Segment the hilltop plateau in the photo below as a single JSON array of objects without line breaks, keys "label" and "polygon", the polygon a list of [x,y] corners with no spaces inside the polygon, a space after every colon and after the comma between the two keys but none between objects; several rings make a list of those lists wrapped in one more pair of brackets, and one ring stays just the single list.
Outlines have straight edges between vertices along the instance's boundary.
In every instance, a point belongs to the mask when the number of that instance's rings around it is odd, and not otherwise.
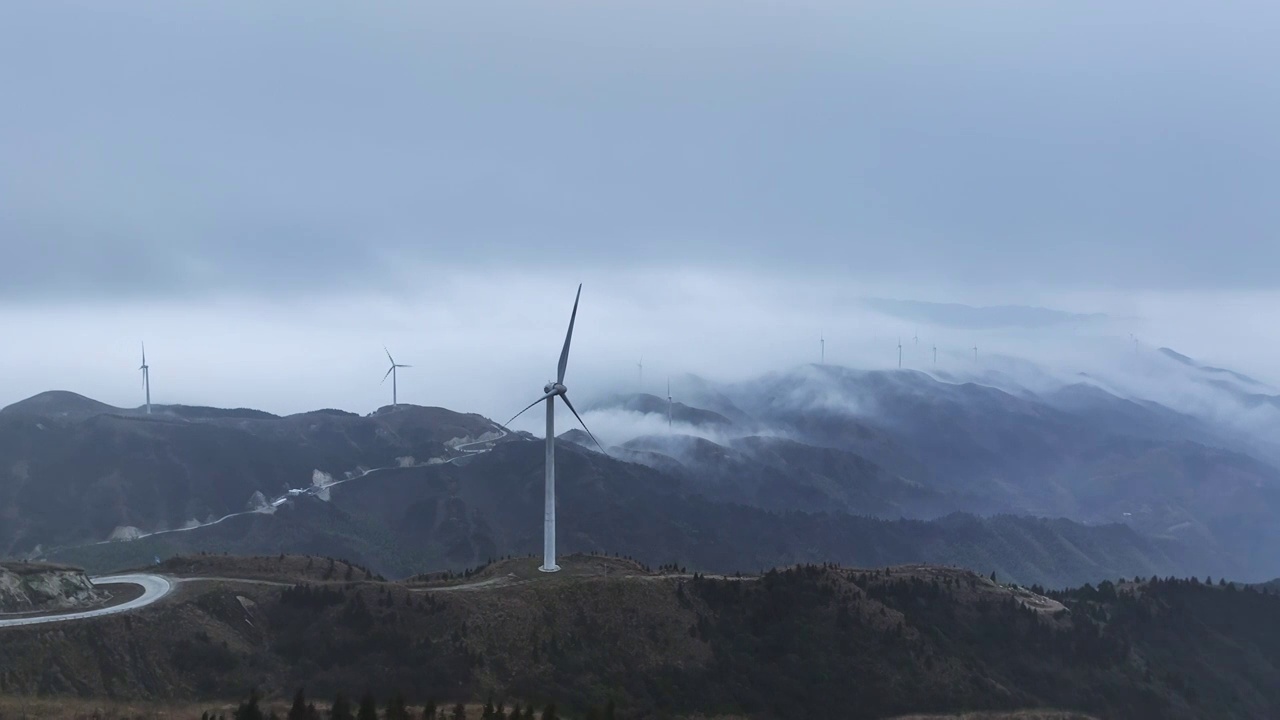
[{"label": "hilltop plateau", "polygon": [[710,576],[671,566],[655,570],[622,558],[577,555],[564,558],[560,575],[538,573],[535,559],[508,559],[459,577],[418,579],[408,585],[364,578],[325,558],[178,558],[162,569],[188,578],[171,597],[134,614],[48,627],[7,629],[0,647],[0,695],[40,694],[173,701],[236,697],[256,685],[270,696],[287,697],[300,685],[319,698],[371,689],[381,698],[401,690],[413,703],[463,701],[491,697],[558,703],[569,718],[575,709],[615,702],[620,718],[714,716],[812,718],[837,707],[844,718],[1054,708],[1104,717],[1149,718],[1250,718],[1280,706],[1280,637],[1272,631],[1280,597],[1235,585],[1134,578],[1056,592],[1011,585],[955,567],[906,566],[865,569],[810,564],[753,575]]}]

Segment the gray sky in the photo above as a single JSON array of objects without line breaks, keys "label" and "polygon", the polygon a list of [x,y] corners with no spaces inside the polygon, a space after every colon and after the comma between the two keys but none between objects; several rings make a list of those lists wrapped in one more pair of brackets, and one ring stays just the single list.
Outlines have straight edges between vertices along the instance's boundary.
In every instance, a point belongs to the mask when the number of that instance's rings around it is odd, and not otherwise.
[{"label": "gray sky", "polygon": [[[278,2],[41,2],[0,5],[0,319],[5,321],[0,404],[57,384],[119,402],[127,398],[136,339],[149,337],[159,379],[184,399],[292,410],[323,404],[368,410],[379,392],[355,383],[378,368],[381,344],[400,346],[453,408],[501,411],[482,387],[512,378],[541,384],[560,340],[540,338],[541,326],[560,334],[575,282],[582,281],[598,336],[583,331],[582,365],[603,379],[643,352],[681,369],[742,374],[808,358],[797,349],[824,326],[846,328],[847,346],[881,347],[885,337],[916,330],[851,305],[866,296],[980,304],[1028,304],[1111,314],[1153,341],[1260,374],[1280,360],[1280,344],[1265,338],[1277,296],[1280,142],[1280,8],[1270,2],[749,2],[350,3]],[[280,359],[268,371],[253,349]]]}]

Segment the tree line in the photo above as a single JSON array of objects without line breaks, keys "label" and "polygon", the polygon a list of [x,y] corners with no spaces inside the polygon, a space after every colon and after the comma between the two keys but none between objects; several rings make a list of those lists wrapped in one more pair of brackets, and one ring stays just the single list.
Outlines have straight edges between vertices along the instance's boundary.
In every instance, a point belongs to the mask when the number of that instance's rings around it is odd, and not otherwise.
[{"label": "tree line", "polygon": [[[450,706],[430,699],[420,707],[410,706],[403,694],[396,692],[381,706],[372,692],[366,691],[355,705],[345,694],[340,692],[335,695],[327,710],[323,711],[308,699],[303,688],[298,688],[290,708],[283,719],[273,710],[263,710],[263,697],[257,689],[251,691],[232,713],[231,720],[419,720],[467,720],[477,717],[481,720],[563,720],[554,703],[548,703],[539,710],[531,703],[523,706],[517,702],[508,709],[501,700],[495,705],[492,698],[487,701],[478,715],[469,712],[466,704],[457,702]],[[616,710],[613,702],[609,701],[604,707],[589,707],[583,716],[584,720],[614,720]],[[205,711],[200,720],[227,720],[225,713],[212,713]]]}]

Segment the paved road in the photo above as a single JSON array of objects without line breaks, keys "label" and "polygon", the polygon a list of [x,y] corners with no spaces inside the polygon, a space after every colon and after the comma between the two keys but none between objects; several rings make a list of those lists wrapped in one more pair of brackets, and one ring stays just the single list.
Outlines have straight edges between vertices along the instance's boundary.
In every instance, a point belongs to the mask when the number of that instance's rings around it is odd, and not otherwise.
[{"label": "paved road", "polygon": [[174,586],[170,579],[158,575],[140,574],[128,574],[94,578],[95,584],[134,584],[142,586],[144,591],[140,597],[118,605],[92,610],[54,615],[17,617],[5,618],[0,615],[0,628],[33,625],[60,622],[98,617],[135,610],[150,605],[169,594]]},{"label": "paved road", "polygon": [[[94,584],[136,584],[142,586],[144,592],[140,597],[115,606],[88,611],[38,616],[6,617],[0,615],[0,628],[64,622],[104,616],[136,610],[149,606],[167,596],[177,584],[189,582],[229,582],[281,587],[291,587],[298,583],[242,578],[210,577],[173,578],[149,574],[126,574],[93,578]],[[514,573],[503,576],[446,586],[410,588],[410,592],[423,593],[471,592],[510,587],[530,583],[534,579],[519,579]],[[628,575],[621,578],[651,581],[655,580],[689,578],[693,575]],[[705,576],[728,580],[746,580],[755,578],[720,576]],[[335,582],[318,584],[346,585],[348,582]]]}]

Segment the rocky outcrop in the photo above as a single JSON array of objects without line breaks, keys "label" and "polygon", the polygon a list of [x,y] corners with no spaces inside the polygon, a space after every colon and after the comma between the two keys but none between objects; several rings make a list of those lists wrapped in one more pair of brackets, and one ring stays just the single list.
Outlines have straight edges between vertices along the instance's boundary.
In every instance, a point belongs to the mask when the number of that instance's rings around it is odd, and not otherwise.
[{"label": "rocky outcrop", "polygon": [[94,587],[82,570],[70,567],[40,564],[10,563],[0,565],[0,613],[23,613],[70,609],[94,605],[105,600],[107,595]]}]

